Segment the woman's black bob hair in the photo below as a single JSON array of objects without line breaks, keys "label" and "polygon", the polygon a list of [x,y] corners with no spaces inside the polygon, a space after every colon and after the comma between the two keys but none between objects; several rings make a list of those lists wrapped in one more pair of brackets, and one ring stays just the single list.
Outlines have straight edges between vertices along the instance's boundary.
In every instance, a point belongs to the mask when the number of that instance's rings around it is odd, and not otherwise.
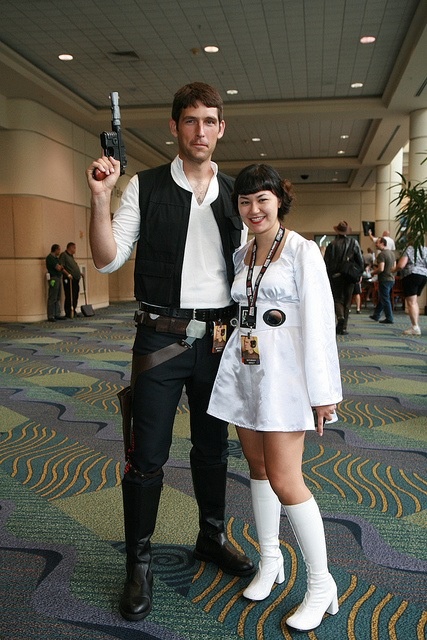
[{"label": "woman's black bob hair", "polygon": [[292,202],[294,198],[291,182],[282,178],[272,166],[264,164],[252,164],[241,170],[235,181],[232,196],[232,203],[236,212],[238,212],[238,196],[253,194],[262,191],[270,191],[276,195],[281,202],[278,211],[278,217],[281,221],[290,210]]}]

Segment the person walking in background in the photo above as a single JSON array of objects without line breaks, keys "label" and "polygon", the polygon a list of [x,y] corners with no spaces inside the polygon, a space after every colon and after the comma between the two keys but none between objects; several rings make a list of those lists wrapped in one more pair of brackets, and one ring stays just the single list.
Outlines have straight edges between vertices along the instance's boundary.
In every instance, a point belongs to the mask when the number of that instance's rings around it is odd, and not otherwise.
[{"label": "person walking in background", "polygon": [[76,312],[80,288],[79,282],[81,277],[81,271],[74,257],[76,250],[76,244],[73,242],[68,242],[66,249],[60,256],[59,260],[64,269],[64,280],[63,280],[65,300],[64,301],[64,308],[66,317],[73,318],[76,316]]},{"label": "person walking in background", "polygon": [[362,278],[360,281],[355,284],[354,283],[353,295],[355,300],[356,306],[356,313],[359,314],[361,313],[361,305],[362,283]]},{"label": "person walking in background", "polygon": [[[333,615],[338,611],[337,588],[328,568],[324,527],[317,503],[304,481],[302,466],[305,431],[317,429],[322,436],[324,420],[334,420],[336,405],[342,398],[340,374],[335,333],[334,306],[324,262],[317,244],[284,227],[284,219],[291,207],[293,196],[291,184],[283,180],[272,166],[262,164],[248,166],[239,173],[233,190],[233,206],[255,238],[234,254],[235,278],[232,289],[233,299],[239,303],[239,324],[226,345],[208,408],[210,414],[235,425],[249,468],[252,501],[260,548],[260,560],[256,576],[242,594],[250,600],[262,600],[268,596],[274,583],[284,581],[283,558],[278,540],[281,508],[283,504],[306,564],[308,578],[306,595],[295,613],[286,619],[287,626],[303,631],[317,628],[326,610]],[[242,358],[242,350],[247,349],[246,338],[257,342],[257,359]],[[317,408],[314,421],[312,407]]]},{"label": "person walking in background", "polygon": [[[394,252],[387,248],[387,243],[385,237],[377,238],[376,246],[379,251],[376,260],[376,265],[371,275],[377,275],[379,288],[378,292],[379,300],[373,312],[369,317],[374,320],[384,324],[393,324],[394,320],[391,299],[391,292],[396,278],[393,274],[396,264]],[[384,310],[385,319],[380,320],[381,315]]]},{"label": "person walking in background", "polygon": [[375,255],[373,249],[372,249],[368,247],[365,254],[363,254],[364,266],[366,270],[369,274],[373,266],[375,259]]},{"label": "person walking in background", "polygon": [[355,238],[347,238],[347,234],[351,234],[352,230],[349,224],[345,221],[340,221],[338,225],[333,227],[336,233],[335,239],[327,246],[324,257],[335,306],[335,312],[337,320],[336,331],[337,335],[347,335],[348,320],[354,288],[354,282],[351,282],[344,274],[340,272],[340,268],[346,258],[360,267],[360,275],[361,277],[364,269],[363,256],[359,244]]},{"label": "person walking in background", "polygon": [[47,315],[48,321],[53,322],[59,320],[66,319],[61,314],[60,300],[61,296],[61,285],[63,273],[63,268],[59,261],[59,256],[61,252],[60,244],[52,244],[50,252],[46,258],[46,268],[49,275],[48,286]]},{"label": "person walking in background", "polygon": [[[381,234],[384,239],[386,243],[386,248],[394,252],[396,248],[394,239],[390,236],[390,231],[386,230]],[[377,246],[378,237],[373,236],[372,231],[373,230],[369,229],[368,233],[373,243]]]},{"label": "person walking in background", "polygon": [[[194,552],[195,559],[216,563],[225,572],[241,576],[250,575],[256,570],[251,560],[239,552],[228,542],[225,532],[225,499],[227,475],[228,424],[205,413],[222,353],[217,339],[214,345],[215,326],[220,327],[223,338],[229,336],[236,310],[229,291],[233,278],[232,253],[246,238],[239,216],[232,211],[231,198],[233,180],[219,171],[212,158],[217,142],[224,135],[223,104],[220,94],[208,84],[196,82],[184,86],[175,94],[169,127],[178,144],[178,155],[171,163],[141,172],[131,179],[111,224],[110,209],[111,193],[119,176],[119,161],[104,156],[93,162],[87,170],[87,177],[92,196],[90,239],[95,267],[105,273],[115,271],[129,258],[136,242],[137,246],[134,277],[139,310],[136,314],[137,331],[133,349],[133,372],[140,358],[155,356],[159,350],[186,342],[179,355],[134,376],[132,409],[133,431],[122,484],[127,563],[126,581],[119,605],[121,615],[127,620],[140,620],[148,615],[152,606],[151,536],[154,532],[163,481],[163,467],[169,456],[174,418],[184,385],[189,401],[191,438],[190,464],[194,490],[199,509],[199,531]],[[94,170],[104,173],[105,180],[95,180]]]},{"label": "person walking in background", "polygon": [[411,327],[404,331],[403,334],[408,335],[417,336],[421,335],[421,330],[419,324],[419,308],[418,299],[425,287],[427,280],[427,247],[422,247],[415,257],[414,247],[409,245],[397,262],[396,270],[400,272],[405,302],[411,323]]}]

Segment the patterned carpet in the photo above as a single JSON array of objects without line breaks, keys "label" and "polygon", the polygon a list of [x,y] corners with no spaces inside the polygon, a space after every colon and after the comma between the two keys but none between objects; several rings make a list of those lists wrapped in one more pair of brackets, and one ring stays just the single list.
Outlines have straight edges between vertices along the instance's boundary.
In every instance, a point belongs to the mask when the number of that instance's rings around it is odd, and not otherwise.
[{"label": "patterned carpet", "polygon": [[[255,604],[240,596],[250,579],[233,578],[191,557],[197,530],[197,515],[188,466],[188,412],[184,395],[177,414],[173,442],[154,540],[155,603],[148,619],[134,624],[120,618],[116,609],[124,575],[120,480],[123,467],[123,452],[117,392],[127,384],[134,331],[132,303],[96,311],[96,316],[51,324],[0,324],[0,640],[104,640],[116,638],[124,640],[273,640],[297,638],[351,640],[421,640],[427,636],[427,475],[426,468],[427,412],[426,391],[427,317],[422,317],[423,337],[402,337],[402,330],[409,326],[408,317],[400,311],[393,326],[380,325],[369,319],[370,309],[351,315],[350,334],[338,338],[345,397],[339,408],[339,422],[331,426],[321,440],[315,433],[307,435],[304,463],[305,476],[324,516],[331,571],[339,585],[340,613],[326,618],[318,629],[307,634],[287,629],[282,619],[300,603],[306,587],[303,562],[284,513],[282,517],[281,536],[286,575],[285,583],[275,587],[267,600]],[[247,468],[233,428],[231,428],[227,515],[229,540],[257,560],[257,545],[251,509]]]}]

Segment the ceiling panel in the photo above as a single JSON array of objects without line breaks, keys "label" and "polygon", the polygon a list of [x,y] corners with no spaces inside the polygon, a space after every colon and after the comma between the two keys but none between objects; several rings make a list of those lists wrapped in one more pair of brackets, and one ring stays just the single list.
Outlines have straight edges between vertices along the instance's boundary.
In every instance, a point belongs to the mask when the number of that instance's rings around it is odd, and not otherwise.
[{"label": "ceiling panel", "polygon": [[[427,108],[427,89],[422,87],[426,77],[427,41],[427,1],[414,0],[214,0],[208,3],[201,0],[70,0],[10,0],[3,2],[0,29],[0,93],[11,98],[25,97],[40,101],[94,133],[100,129],[100,111],[105,129],[109,120],[109,91],[119,91],[123,126],[129,133],[129,152],[143,163],[172,158],[177,146],[169,146],[168,114],[173,94],[183,84],[197,80],[214,84],[224,97],[227,129],[214,157],[234,173],[250,160],[275,161],[300,176],[300,165],[307,162],[316,181],[350,186],[361,181],[354,181],[354,171],[370,169],[390,161],[397,152],[403,136],[390,137],[389,129],[407,131],[410,110]],[[359,42],[361,35],[376,35],[376,43],[364,46]],[[209,55],[202,50],[205,44],[217,44],[220,52]],[[59,53],[72,53],[74,60],[61,63]],[[27,80],[32,69],[38,72],[31,81]],[[362,88],[350,88],[353,82],[363,83]],[[237,95],[228,96],[228,89],[237,89]],[[334,171],[344,171],[336,181]],[[261,142],[253,143],[252,137],[261,137]],[[350,136],[344,141],[339,138],[344,133]],[[73,112],[73,95],[77,105]]]}]

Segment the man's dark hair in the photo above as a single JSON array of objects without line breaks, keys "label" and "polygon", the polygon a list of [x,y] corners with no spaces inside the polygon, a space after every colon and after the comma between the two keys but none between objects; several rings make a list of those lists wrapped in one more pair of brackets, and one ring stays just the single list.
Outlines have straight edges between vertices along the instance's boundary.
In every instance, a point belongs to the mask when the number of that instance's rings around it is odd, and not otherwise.
[{"label": "man's dark hair", "polygon": [[58,244],[53,244],[51,247],[51,253],[53,253],[59,249],[60,247],[60,245]]},{"label": "man's dark hair", "polygon": [[381,238],[378,238],[379,243],[384,247],[388,246],[387,245],[387,242],[385,238],[383,237],[379,237]]},{"label": "man's dark hair", "polygon": [[191,106],[195,107],[198,102],[207,107],[216,107],[218,111],[218,118],[220,123],[223,119],[223,101],[217,90],[213,87],[207,84],[199,82],[194,82],[184,86],[176,92],[173,100],[171,117],[178,126],[180,116],[183,110]]},{"label": "man's dark hair", "polygon": [[76,246],[74,242],[70,242],[68,243],[67,244],[66,250],[67,249],[69,249],[71,247]]}]

